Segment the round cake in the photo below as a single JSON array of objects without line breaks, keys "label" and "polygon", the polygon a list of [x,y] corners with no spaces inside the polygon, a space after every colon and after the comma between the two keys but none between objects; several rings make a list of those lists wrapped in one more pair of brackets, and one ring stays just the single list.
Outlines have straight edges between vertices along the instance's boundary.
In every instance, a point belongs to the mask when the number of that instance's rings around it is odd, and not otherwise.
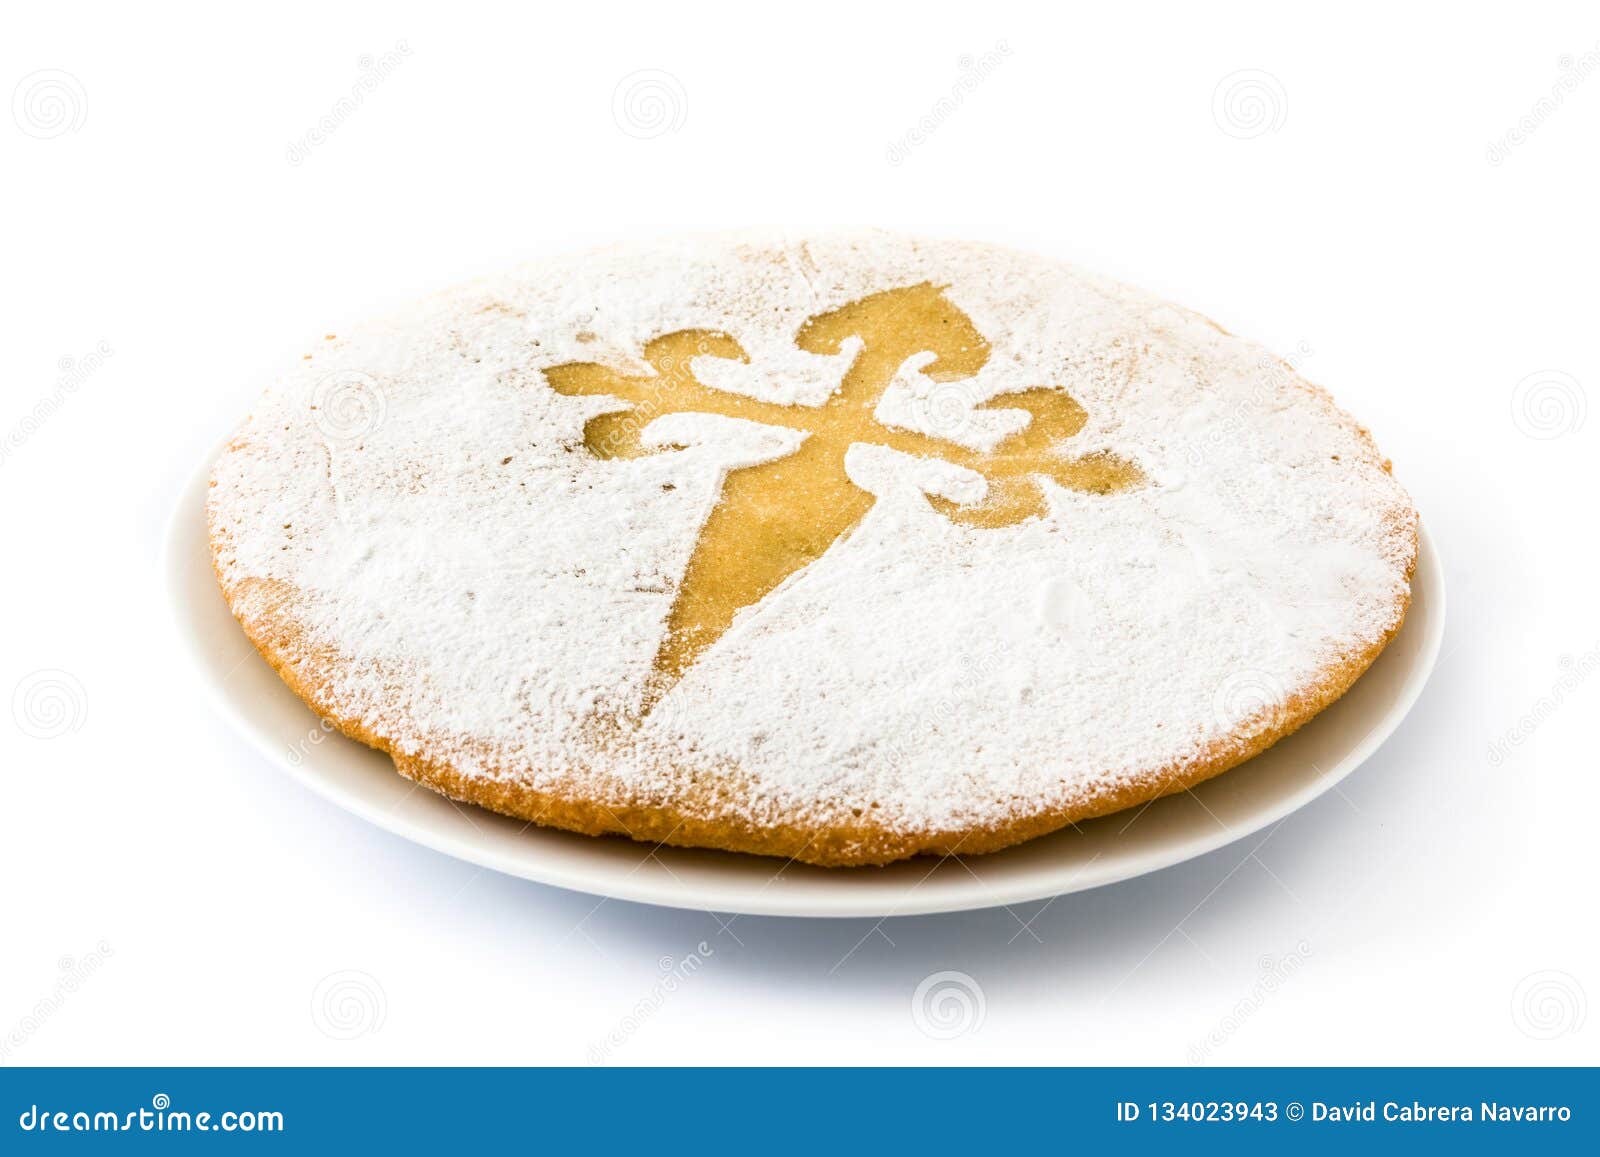
[{"label": "round cake", "polygon": [[215,465],[206,515],[221,591],[251,640],[295,692],[343,733],[389,753],[400,773],[451,797],[551,827],[844,866],[989,851],[1185,788],[1238,764],[1302,725],[1347,690],[1402,625],[1417,551],[1417,514],[1366,431],[1284,362],[1192,313],[1069,265],[992,246],[867,232],[793,236],[770,233],[685,238],[551,259],[429,299],[396,318],[321,340],[271,387]]}]

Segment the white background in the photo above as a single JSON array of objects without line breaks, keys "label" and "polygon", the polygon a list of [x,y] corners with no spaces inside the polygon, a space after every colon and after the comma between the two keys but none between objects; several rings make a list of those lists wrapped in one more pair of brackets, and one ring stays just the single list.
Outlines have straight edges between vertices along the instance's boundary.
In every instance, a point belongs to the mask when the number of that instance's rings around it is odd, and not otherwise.
[{"label": "white background", "polygon": [[[39,90],[0,116],[0,360],[4,565],[0,569],[0,1059],[5,1063],[265,1062],[579,1063],[644,1000],[650,1004],[611,1062],[1593,1063],[1600,1059],[1600,943],[1594,915],[1600,631],[1595,591],[1600,299],[1600,20],[1592,4],[1507,6],[1493,19],[1344,5],[1313,18],[1270,4],[1222,9],[848,4],[629,9],[278,5],[267,14],[29,5],[10,9],[0,47],[0,90]],[[875,923],[714,917],[596,900],[496,876],[404,843],[325,804],[248,750],[193,692],[164,607],[158,555],[179,485],[304,341],[423,292],[540,252],[667,230],[806,221],[872,223],[1021,244],[1146,285],[1288,355],[1373,429],[1442,548],[1451,614],[1441,665],[1413,716],[1370,764],[1274,833],[1137,881],[1022,909]],[[945,968],[971,975],[986,1013],[955,1040],[930,1039],[911,1014],[917,983]],[[410,52],[294,165],[287,155],[359,83],[363,63],[403,44]],[[652,1000],[659,962],[705,941],[706,965],[665,1000]],[[349,1036],[317,1004],[348,970],[365,974]],[[620,82],[644,69],[642,84],[666,103],[613,101]],[[926,117],[932,129],[892,164],[888,151]],[[967,90],[961,57],[1000,61]],[[1263,962],[1291,958],[1292,976],[1264,984]],[[64,687],[48,716],[40,685]]]}]

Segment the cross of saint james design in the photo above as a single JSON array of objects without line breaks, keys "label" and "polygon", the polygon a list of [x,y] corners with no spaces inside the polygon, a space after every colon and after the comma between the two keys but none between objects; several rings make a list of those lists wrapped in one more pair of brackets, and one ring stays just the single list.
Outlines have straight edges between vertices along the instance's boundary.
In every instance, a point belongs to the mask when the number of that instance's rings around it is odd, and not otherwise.
[{"label": "cross of saint james design", "polygon": [[983,500],[965,506],[928,494],[934,508],[956,523],[987,529],[1013,525],[1046,510],[1039,477],[1074,490],[1103,494],[1133,486],[1142,477],[1134,464],[1109,453],[1067,457],[1057,447],[1083,427],[1088,414],[1065,390],[1046,386],[997,396],[979,408],[1025,410],[1028,423],[986,452],[879,422],[874,415],[884,390],[908,358],[928,352],[935,356],[921,371],[935,382],[959,381],[975,375],[989,359],[990,344],[940,287],[926,283],[877,293],[807,320],[795,342],[802,351],[833,356],[852,335],[863,343],[836,391],[819,406],[780,405],[705,386],[693,377],[690,365],[699,354],[749,360],[734,338],[709,330],[683,330],[656,337],[642,351],[655,373],[632,377],[596,363],[570,363],[548,368],[545,376],[557,394],[610,398],[616,405],[589,419],[583,432],[585,451],[601,459],[628,459],[650,452],[639,441],[645,425],[664,414],[684,412],[715,414],[801,431],[805,435],[792,454],[726,472],[718,500],[701,530],[675,594],[645,705],[647,711],[731,625],[735,616],[821,555],[862,520],[876,499],[849,481],[844,454],[855,443],[874,444],[919,457],[936,457],[980,473],[988,484]]}]

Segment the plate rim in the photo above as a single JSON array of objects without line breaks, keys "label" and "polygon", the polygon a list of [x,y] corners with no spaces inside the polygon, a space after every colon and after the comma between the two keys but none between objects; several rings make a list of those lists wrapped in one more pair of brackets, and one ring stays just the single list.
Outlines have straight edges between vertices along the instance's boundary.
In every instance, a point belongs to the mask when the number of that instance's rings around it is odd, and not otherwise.
[{"label": "plate rim", "polygon": [[[185,666],[208,700],[258,755],[324,800],[386,832],[461,861],[535,883],[605,898],[679,909],[807,918],[884,918],[972,911],[1040,900],[1108,886],[1179,865],[1243,839],[1305,807],[1364,765],[1410,714],[1436,668],[1446,625],[1444,571],[1436,545],[1418,517],[1418,550],[1406,619],[1379,659],[1413,622],[1412,613],[1420,597],[1427,600],[1428,618],[1412,668],[1379,719],[1332,769],[1259,809],[1231,827],[1183,840],[1169,855],[1155,849],[1131,858],[1118,868],[1083,881],[1084,866],[1044,868],[1006,883],[984,882],[980,894],[938,892],[921,904],[914,899],[921,882],[894,886],[900,901],[891,903],[883,887],[863,888],[857,874],[873,869],[837,869],[839,898],[821,902],[765,888],[741,897],[744,886],[713,894],[703,887],[685,895],[682,886],[663,886],[630,872],[612,880],[560,862],[559,857],[535,857],[533,862],[441,832],[436,826],[381,808],[319,773],[309,762],[297,765],[284,758],[280,745],[268,744],[264,729],[209,674],[204,643],[181,593],[185,574],[193,568],[194,522],[204,526],[204,502],[214,464],[227,442],[223,439],[181,485],[162,540],[162,583],[167,609],[186,658]],[[659,847],[650,854],[673,854],[680,849]],[[545,829],[530,829],[526,835],[533,840]],[[362,746],[335,732],[334,739]],[[253,659],[266,663],[251,646]]]}]

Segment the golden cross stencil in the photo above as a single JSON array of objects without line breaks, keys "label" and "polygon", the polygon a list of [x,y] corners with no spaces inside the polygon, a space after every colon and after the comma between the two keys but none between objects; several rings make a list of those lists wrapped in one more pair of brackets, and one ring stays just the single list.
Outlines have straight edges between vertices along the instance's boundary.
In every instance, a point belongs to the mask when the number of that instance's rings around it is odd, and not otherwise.
[{"label": "golden cross stencil", "polygon": [[659,415],[681,412],[717,414],[805,432],[797,449],[775,460],[727,471],[718,500],[701,531],[669,614],[667,631],[654,662],[656,678],[646,697],[648,710],[729,627],[739,610],[755,603],[857,526],[876,500],[848,479],[844,454],[853,443],[874,444],[920,457],[936,457],[981,473],[989,485],[983,501],[963,506],[929,494],[928,501],[948,519],[973,527],[1010,526],[1045,511],[1045,500],[1036,478],[1043,475],[1070,489],[1102,494],[1132,486],[1142,477],[1134,465],[1109,453],[1063,458],[1054,448],[1083,427],[1088,415],[1065,391],[1047,386],[1003,395],[980,407],[1023,410],[1030,420],[989,452],[972,451],[949,441],[880,424],[873,416],[884,390],[906,359],[926,351],[936,358],[921,371],[935,382],[957,381],[975,375],[989,359],[990,344],[938,286],[927,283],[878,293],[806,321],[796,338],[800,350],[835,355],[852,335],[864,343],[837,391],[819,406],[778,405],[703,386],[690,372],[691,360],[705,354],[749,361],[741,346],[726,334],[700,330],[679,331],[656,338],[643,348],[654,375],[629,376],[595,363],[567,363],[544,371],[558,394],[612,398],[615,406],[587,421],[584,445],[597,458],[626,460],[649,452],[640,445],[641,430]]}]

